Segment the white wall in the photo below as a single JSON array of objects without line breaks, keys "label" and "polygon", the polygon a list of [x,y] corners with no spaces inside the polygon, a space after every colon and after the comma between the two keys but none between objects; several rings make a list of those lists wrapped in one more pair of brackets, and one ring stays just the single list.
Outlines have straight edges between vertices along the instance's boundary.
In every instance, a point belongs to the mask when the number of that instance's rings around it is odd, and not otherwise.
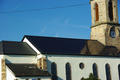
[{"label": "white wall", "polygon": [[7,67],[6,68],[6,80],[15,80],[16,79],[14,75],[11,70]]},{"label": "white wall", "polygon": [[28,63],[32,64],[30,63],[36,63],[37,61],[37,60],[36,56],[32,55],[5,55],[5,59],[7,59],[9,61],[6,62],[9,63],[7,62],[10,61],[10,63],[20,63],[24,64],[25,63],[30,64]]},{"label": "white wall", "polygon": [[[72,80],[79,80],[83,77],[88,78],[89,74],[92,73],[93,73],[93,71],[92,67],[94,63],[96,63],[98,67],[98,75],[101,80],[106,80],[105,64],[107,64],[107,62],[110,66],[112,78],[112,80],[119,80],[118,71],[118,64],[120,64],[120,58],[118,57],[119,58],[107,57],[93,57],[77,56],[67,56],[69,55],[65,56],[66,55],[61,56],[49,55],[47,57],[49,61],[48,66],[49,73],[51,71],[51,67],[49,66],[51,66],[51,62],[56,62],[57,66],[57,69],[58,77],[62,79],[58,79],[60,80],[63,79],[61,80],[66,80],[65,64],[68,62],[71,64],[72,74]],[[81,62],[84,63],[84,67],[85,65],[84,69],[80,69],[79,66],[79,65]]]}]

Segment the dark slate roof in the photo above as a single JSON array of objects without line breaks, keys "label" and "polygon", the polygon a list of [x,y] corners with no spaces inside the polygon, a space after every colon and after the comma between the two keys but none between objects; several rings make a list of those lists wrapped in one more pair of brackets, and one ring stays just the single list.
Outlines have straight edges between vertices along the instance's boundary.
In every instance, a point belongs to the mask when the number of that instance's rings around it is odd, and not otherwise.
[{"label": "dark slate roof", "polygon": [[0,54],[2,54],[3,53],[2,42],[0,42]]},{"label": "dark slate roof", "polygon": [[0,54],[11,55],[36,55],[36,53],[27,43],[23,42],[9,41],[1,41],[0,44]]},{"label": "dark slate roof", "polygon": [[16,77],[38,77],[40,76],[45,77],[43,76],[47,77],[45,76],[51,76],[49,72],[47,71],[40,70],[39,67],[38,69],[36,64],[6,64],[12,72],[13,72]]},{"label": "dark slate roof", "polygon": [[108,55],[106,56],[111,55],[117,55],[116,52],[118,53],[119,51],[116,47],[106,46],[105,46],[96,40],[92,40],[80,39],[64,38],[50,37],[34,36],[29,36],[27,35],[22,39],[27,38],[39,51],[43,54],[48,54],[63,55],[99,55],[97,56],[101,55],[105,55],[103,56]]}]

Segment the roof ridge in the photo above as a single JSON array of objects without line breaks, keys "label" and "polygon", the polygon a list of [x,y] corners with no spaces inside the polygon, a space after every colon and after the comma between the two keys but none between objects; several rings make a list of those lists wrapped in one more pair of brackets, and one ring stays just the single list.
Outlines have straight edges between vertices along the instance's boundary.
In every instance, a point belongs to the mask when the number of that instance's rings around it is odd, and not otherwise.
[{"label": "roof ridge", "polygon": [[[24,35],[23,39],[26,37],[38,37],[49,38],[62,39],[67,39],[80,40],[92,40],[90,39],[86,39],[74,38],[70,38],[66,37],[68,38],[64,37],[60,37],[48,36],[42,36],[30,35]],[[94,40],[93,39],[93,41],[94,41]]]}]

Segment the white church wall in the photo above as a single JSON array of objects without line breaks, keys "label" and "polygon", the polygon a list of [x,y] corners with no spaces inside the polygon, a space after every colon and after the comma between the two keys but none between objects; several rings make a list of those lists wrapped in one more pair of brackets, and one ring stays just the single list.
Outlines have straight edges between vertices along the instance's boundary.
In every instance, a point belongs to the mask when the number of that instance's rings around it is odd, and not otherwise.
[{"label": "white church wall", "polygon": [[5,55],[6,63],[20,63],[24,64],[25,63],[30,64],[28,63],[32,64],[30,63],[36,63],[37,61],[37,60],[36,56],[32,55]]},{"label": "white church wall", "polygon": [[[95,62],[97,65],[98,71],[98,75],[101,80],[106,80],[106,74],[105,65],[108,63],[110,65],[111,75],[112,80],[119,80],[118,71],[118,64],[120,64],[120,58],[118,57],[119,58],[115,57],[114,58],[112,57],[102,57],[86,56],[73,56],[65,55],[67,56],[63,55],[60,56],[56,55],[57,56],[53,55],[49,55],[47,56],[48,60],[48,71],[51,72],[51,63],[54,62],[57,64],[57,74],[59,78],[59,80],[66,80],[65,64],[69,62],[71,64],[71,68],[72,80],[80,80],[82,77],[87,78],[88,78],[89,74],[92,73],[93,73],[93,71],[92,67]],[[79,64],[82,63],[84,64],[84,68],[82,69],[80,69]]]},{"label": "white church wall", "polygon": [[6,68],[6,80],[15,80],[16,79],[14,75],[11,70],[7,67]]}]

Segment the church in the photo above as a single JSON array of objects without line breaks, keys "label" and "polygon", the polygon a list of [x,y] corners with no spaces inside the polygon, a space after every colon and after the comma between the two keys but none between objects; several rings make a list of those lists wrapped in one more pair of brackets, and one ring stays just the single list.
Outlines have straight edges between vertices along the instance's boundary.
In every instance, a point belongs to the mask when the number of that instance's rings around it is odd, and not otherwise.
[{"label": "church", "polygon": [[120,80],[120,26],[118,18],[118,13],[117,0],[90,0],[91,10],[92,21],[91,30],[91,35],[90,39],[79,39],[67,38],[51,37],[37,36],[25,35],[21,41],[1,41],[0,44],[0,80],[81,80],[84,76],[84,78],[88,78],[90,73],[94,74],[93,75],[101,80]]}]

